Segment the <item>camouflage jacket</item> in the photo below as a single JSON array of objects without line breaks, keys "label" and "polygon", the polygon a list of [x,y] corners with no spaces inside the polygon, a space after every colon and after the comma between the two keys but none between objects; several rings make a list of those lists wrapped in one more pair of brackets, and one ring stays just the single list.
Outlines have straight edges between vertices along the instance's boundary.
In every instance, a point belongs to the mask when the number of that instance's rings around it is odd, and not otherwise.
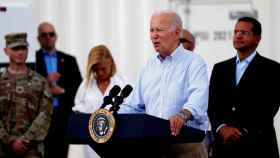
[{"label": "camouflage jacket", "polygon": [[3,147],[9,145],[13,140],[18,139],[24,139],[28,140],[34,144],[35,152],[39,149],[39,145],[41,150],[36,152],[43,152],[43,141],[47,134],[50,125],[52,112],[51,95],[48,86],[47,81],[41,76],[32,70],[28,70],[27,74],[14,76],[8,73],[7,69],[2,69],[0,72],[0,158],[5,152]]}]

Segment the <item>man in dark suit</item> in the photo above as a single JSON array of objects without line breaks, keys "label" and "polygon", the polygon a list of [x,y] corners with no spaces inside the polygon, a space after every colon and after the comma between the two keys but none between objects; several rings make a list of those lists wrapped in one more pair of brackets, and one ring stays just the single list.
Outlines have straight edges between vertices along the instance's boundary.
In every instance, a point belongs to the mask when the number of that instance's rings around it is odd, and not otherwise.
[{"label": "man in dark suit", "polygon": [[57,39],[57,35],[55,29],[53,25],[47,22],[44,22],[39,25],[38,30],[38,40],[42,48],[36,52],[36,61],[35,68],[37,72],[46,77],[49,83],[53,98],[54,114],[53,112],[51,127],[48,135],[45,141],[45,158],[52,158],[56,157],[63,158],[67,158],[68,146],[64,139],[65,134],[64,133],[67,124],[67,120],[72,107],[74,104],[74,98],[77,90],[82,79],[76,60],[73,56],[64,53],[56,49],[55,44]]},{"label": "man in dark suit", "polygon": [[280,64],[264,57],[259,54],[256,49],[261,39],[261,25],[256,19],[249,17],[244,17],[239,19],[235,26],[233,40],[234,47],[237,51],[237,56],[230,59],[214,65],[210,81],[209,98],[209,107],[208,112],[215,137],[214,156],[220,158],[249,158],[247,157],[258,158],[264,157],[271,158],[279,158],[277,143],[273,120],[279,108],[280,100],[279,93],[277,93],[280,89],[280,78],[278,77],[280,73]]}]

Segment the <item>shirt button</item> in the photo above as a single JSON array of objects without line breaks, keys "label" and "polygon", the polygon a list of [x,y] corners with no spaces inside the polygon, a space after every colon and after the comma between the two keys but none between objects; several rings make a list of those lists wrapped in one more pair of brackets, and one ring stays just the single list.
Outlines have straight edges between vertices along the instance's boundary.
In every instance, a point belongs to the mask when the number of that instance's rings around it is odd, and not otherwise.
[{"label": "shirt button", "polygon": [[232,110],[233,112],[237,110],[236,109],[235,107],[232,107]]}]

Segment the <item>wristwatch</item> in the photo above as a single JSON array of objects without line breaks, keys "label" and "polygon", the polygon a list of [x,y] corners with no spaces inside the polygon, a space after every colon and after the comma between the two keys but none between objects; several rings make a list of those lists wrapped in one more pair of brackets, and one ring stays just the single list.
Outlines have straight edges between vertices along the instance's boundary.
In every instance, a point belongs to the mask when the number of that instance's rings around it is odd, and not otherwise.
[{"label": "wristwatch", "polygon": [[184,120],[184,122],[188,120],[188,116],[187,112],[186,112],[183,110],[179,112],[178,115],[180,117]]}]

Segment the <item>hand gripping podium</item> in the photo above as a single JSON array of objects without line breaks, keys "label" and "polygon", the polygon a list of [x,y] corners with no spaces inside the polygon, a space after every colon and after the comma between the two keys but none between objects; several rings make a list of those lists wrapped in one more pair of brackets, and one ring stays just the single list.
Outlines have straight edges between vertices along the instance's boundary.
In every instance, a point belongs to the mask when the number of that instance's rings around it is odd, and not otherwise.
[{"label": "hand gripping podium", "polygon": [[112,137],[108,142],[101,144],[94,142],[89,134],[88,125],[90,114],[72,113],[70,116],[66,133],[67,142],[71,144],[88,144],[102,157],[108,158],[115,157],[129,157],[133,158],[138,157],[160,157],[163,152],[167,151],[170,144],[176,143],[197,142],[201,142],[204,138],[206,132],[193,128],[187,126],[183,127],[179,135],[175,137],[171,136],[170,132],[169,121],[165,120],[145,114],[120,114],[116,115],[116,128]]}]

